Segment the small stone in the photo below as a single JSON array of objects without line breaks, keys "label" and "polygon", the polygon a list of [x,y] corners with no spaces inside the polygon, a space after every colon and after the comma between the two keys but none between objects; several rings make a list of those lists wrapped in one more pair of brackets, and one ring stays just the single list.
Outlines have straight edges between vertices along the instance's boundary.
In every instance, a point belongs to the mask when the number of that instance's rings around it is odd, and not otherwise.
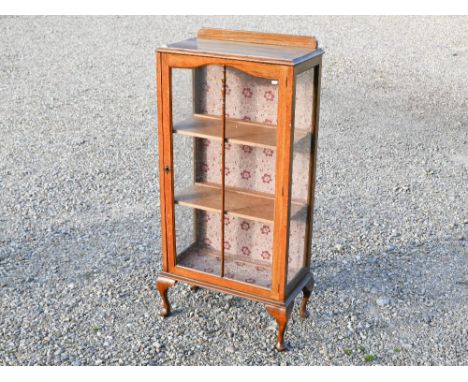
[{"label": "small stone", "polygon": [[277,325],[275,323],[271,323],[267,328],[267,330],[275,332],[273,331],[277,331],[276,330]]},{"label": "small stone", "polygon": [[390,298],[389,298],[385,296],[382,296],[376,299],[376,303],[377,305],[382,307],[390,304]]},{"label": "small stone", "polygon": [[341,244],[337,244],[334,246],[334,250],[337,252],[338,252],[342,251],[343,247]]},{"label": "small stone", "polygon": [[404,349],[409,350],[412,348],[412,344],[409,342],[405,341],[401,343],[401,347]]},{"label": "small stone", "polygon": [[232,346],[228,346],[226,349],[226,351],[230,353],[234,353],[235,352],[235,348]]},{"label": "small stone", "polygon": [[334,312],[332,311],[328,311],[323,314],[327,317],[332,317],[334,316]]},{"label": "small stone", "polygon": [[434,315],[431,313],[425,313],[422,318],[422,321],[425,323],[429,324],[433,321]]}]

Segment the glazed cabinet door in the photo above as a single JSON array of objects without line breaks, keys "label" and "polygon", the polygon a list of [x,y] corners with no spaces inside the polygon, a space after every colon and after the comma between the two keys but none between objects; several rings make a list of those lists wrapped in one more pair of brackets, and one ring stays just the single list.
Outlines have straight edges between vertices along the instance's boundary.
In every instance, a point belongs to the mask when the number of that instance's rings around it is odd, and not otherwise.
[{"label": "glazed cabinet door", "polygon": [[[161,60],[161,69],[169,78],[163,81],[162,105],[167,115],[162,117],[164,150],[163,158],[168,159],[169,170],[163,168],[161,176],[165,177],[165,205],[167,272],[266,298],[279,299],[280,280],[285,278],[286,231],[275,229],[275,222],[287,220],[288,188],[281,187],[282,197],[277,197],[277,187],[289,174],[282,171],[278,180],[277,169],[290,168],[284,162],[278,167],[278,160],[288,161],[288,152],[278,153],[278,143],[287,135],[287,120],[291,121],[291,113],[280,112],[279,103],[282,95],[285,100],[287,91],[280,86],[287,83],[284,69],[268,65],[264,68],[250,67],[238,62],[187,57],[183,60],[169,56]],[[281,240],[285,246],[276,248],[275,241]],[[291,90],[288,97],[291,105],[293,95]],[[287,209],[276,208],[280,204]],[[279,128],[280,120],[284,124]]]}]

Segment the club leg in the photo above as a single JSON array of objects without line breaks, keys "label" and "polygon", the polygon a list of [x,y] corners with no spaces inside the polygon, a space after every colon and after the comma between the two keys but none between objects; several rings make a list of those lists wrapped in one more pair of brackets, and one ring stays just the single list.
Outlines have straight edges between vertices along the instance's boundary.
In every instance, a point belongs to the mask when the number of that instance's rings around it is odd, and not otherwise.
[{"label": "club leg", "polygon": [[284,340],[284,334],[287,324],[289,318],[293,307],[293,303],[292,301],[288,307],[279,307],[268,305],[266,307],[267,312],[277,321],[278,327],[277,342],[275,348],[279,353],[287,349]]},{"label": "club leg", "polygon": [[167,278],[161,277],[159,277],[156,282],[156,286],[160,294],[162,300],[163,306],[162,310],[161,310],[160,314],[162,317],[166,317],[170,315],[171,311],[170,303],[169,302],[167,293],[169,288],[175,285],[176,281]]},{"label": "club leg", "polygon": [[308,317],[309,316],[309,312],[307,310],[307,305],[314,286],[314,279],[312,278],[304,287],[302,290],[303,292],[303,296],[300,309],[300,317],[304,319]]}]

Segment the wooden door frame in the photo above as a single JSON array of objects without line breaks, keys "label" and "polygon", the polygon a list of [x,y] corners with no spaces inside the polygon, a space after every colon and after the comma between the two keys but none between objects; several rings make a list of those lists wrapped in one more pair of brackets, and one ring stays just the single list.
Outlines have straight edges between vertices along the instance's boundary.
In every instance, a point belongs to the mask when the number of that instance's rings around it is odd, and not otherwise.
[{"label": "wooden door frame", "polygon": [[[281,302],[286,301],[287,259],[289,236],[289,219],[291,186],[293,127],[294,105],[294,67],[289,65],[280,65],[211,57],[190,56],[181,54],[165,52],[156,52],[157,67],[158,127],[160,174],[160,201],[163,253],[163,272],[187,277],[200,278],[204,281],[228,288],[237,289],[252,295],[256,295]],[[250,75],[270,79],[277,80],[279,85],[278,96],[278,111],[276,159],[275,169],[276,173],[273,233],[272,283],[271,290],[227,279],[182,267],[176,269],[176,247],[173,164],[172,101],[172,68],[192,69],[206,65],[224,65],[234,68]],[[164,170],[169,167],[169,171]]]},{"label": "wooden door frame", "polygon": [[275,182],[274,235],[273,246],[274,244],[273,257],[273,279],[272,284],[275,294],[279,301],[285,302],[286,297],[287,269],[287,263],[289,240],[289,223],[291,186],[293,135],[293,126],[295,87],[294,76],[294,67],[288,66],[283,66],[279,82],[277,137],[276,155]]}]

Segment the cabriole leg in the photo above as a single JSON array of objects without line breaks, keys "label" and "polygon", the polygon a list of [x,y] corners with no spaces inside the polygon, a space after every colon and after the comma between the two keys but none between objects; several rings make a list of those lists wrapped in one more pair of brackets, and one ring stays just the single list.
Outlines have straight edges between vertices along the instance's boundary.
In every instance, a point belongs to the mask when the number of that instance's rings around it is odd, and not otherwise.
[{"label": "cabriole leg", "polygon": [[287,324],[289,318],[293,307],[293,303],[292,301],[288,307],[279,307],[268,305],[266,307],[267,312],[276,320],[278,325],[278,329],[277,342],[275,347],[278,352],[281,352],[287,349],[287,348],[284,342],[284,334]]},{"label": "cabriole leg", "polygon": [[313,278],[308,282],[310,283],[306,284],[302,290],[303,292],[303,297],[300,309],[300,317],[304,319],[308,317],[309,316],[309,312],[307,310],[307,304],[309,300],[311,294],[313,290],[314,284],[314,280]]},{"label": "cabriole leg", "polygon": [[168,289],[173,286],[175,285],[176,281],[167,278],[161,277],[159,277],[156,282],[156,285],[162,299],[163,305],[163,307],[160,313],[161,316],[164,317],[169,316],[171,312],[171,309],[167,294]]}]

